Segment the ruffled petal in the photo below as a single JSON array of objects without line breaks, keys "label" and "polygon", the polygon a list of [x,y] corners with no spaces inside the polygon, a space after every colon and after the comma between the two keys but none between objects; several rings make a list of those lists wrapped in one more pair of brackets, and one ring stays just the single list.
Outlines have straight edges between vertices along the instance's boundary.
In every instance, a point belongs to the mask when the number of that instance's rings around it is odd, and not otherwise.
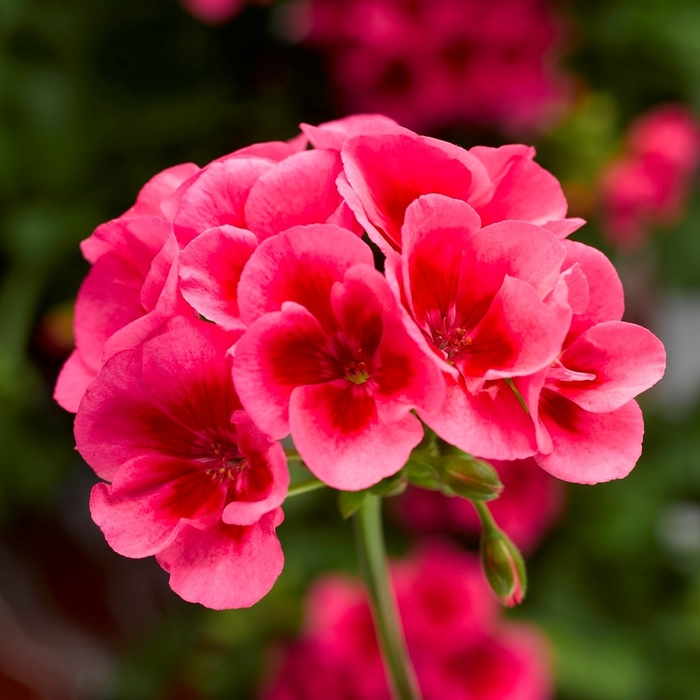
[{"label": "ruffled petal", "polygon": [[336,151],[324,150],[302,152],[289,157],[261,176],[252,188],[245,205],[245,225],[262,240],[294,226],[323,223],[333,214],[341,203],[341,198],[336,185],[336,179],[342,168],[339,155]]},{"label": "ruffled petal", "polygon": [[470,340],[453,360],[466,377],[482,377],[489,379],[530,374],[548,365],[556,357],[567,329],[561,326],[559,317],[538,298],[531,286],[517,279],[506,277],[501,288],[484,316],[469,335]]},{"label": "ruffled petal", "polygon": [[124,556],[139,558],[156,554],[171,543],[185,523],[200,529],[211,527],[219,520],[224,505],[225,489],[215,483],[200,466],[184,460],[159,456],[148,456],[132,459],[119,469],[111,485],[100,483],[93,488],[90,501],[90,507],[93,519],[103,532],[110,546]]},{"label": "ruffled petal", "polygon": [[123,217],[149,215],[163,217],[164,213],[161,207],[162,202],[171,196],[182,184],[200,171],[200,167],[193,163],[184,163],[166,169],[152,177],[140,190],[134,206],[125,213]]},{"label": "ruffled petal", "polygon": [[571,371],[594,374],[595,379],[588,381],[555,381],[556,391],[587,411],[601,413],[616,410],[659,381],[665,370],[665,351],[662,342],[648,330],[637,325],[618,321],[610,321],[592,326],[575,340],[560,356],[561,364]]},{"label": "ruffled petal", "polygon": [[284,519],[280,508],[265,515],[252,526],[238,526],[221,523],[210,529],[203,531],[190,527],[183,530],[171,545],[157,555],[157,560],[164,569],[170,573],[170,587],[182,598],[217,610],[249,607],[257,602],[269,592],[282,570],[285,558],[274,530]]},{"label": "ruffled petal", "polygon": [[236,346],[233,373],[236,389],[245,408],[259,427],[275,439],[281,439],[289,433],[289,400],[294,389],[299,386],[323,382],[338,376],[340,372],[329,352],[327,336],[317,320],[304,308],[292,303],[285,303],[283,311],[267,314],[251,325]]},{"label": "ruffled petal", "polygon": [[300,128],[314,148],[321,149],[331,149],[340,151],[346,140],[358,135],[385,133],[400,133],[413,134],[409,131],[400,126],[393,120],[385,116],[376,114],[356,114],[337,120],[324,123],[317,126],[301,123]]},{"label": "ruffled petal", "polygon": [[[222,519],[226,524],[239,525],[251,525],[256,522],[266,513],[282,505],[288,491],[290,479],[286,457],[283,449],[279,443],[270,441],[249,419],[236,424],[239,447],[247,462],[245,472],[239,475],[236,486],[236,500],[227,504],[223,512]],[[261,490],[257,486],[261,480],[265,480],[265,488]]]},{"label": "ruffled petal", "polygon": [[235,431],[229,420],[233,412],[241,408],[230,378],[230,362],[224,355],[232,342],[231,336],[210,323],[178,317],[170,321],[164,332],[148,340],[143,346],[117,354],[106,363],[86,392],[75,420],[75,434],[78,450],[100,477],[111,481],[118,466],[133,458],[150,455],[167,455],[183,459],[199,459],[202,455],[202,445],[211,442],[235,443]]},{"label": "ruffled petal", "polygon": [[410,407],[406,406],[404,418],[386,424],[379,420],[374,400],[365,389],[344,379],[331,382],[310,386],[302,386],[293,391],[290,404],[290,423],[292,436],[303,461],[315,475],[331,487],[343,490],[358,490],[366,488],[395,473],[405,464],[412,450],[422,440],[423,432],[420,422],[408,412]]},{"label": "ruffled petal", "polygon": [[540,402],[540,417],[552,441],[553,449],[548,455],[538,454],[534,457],[539,465],[554,476],[569,482],[592,484],[626,477],[634,467],[641,454],[644,429],[641,410],[634,400],[614,411],[607,413],[590,413],[559,394],[544,388]]},{"label": "ruffled petal", "polygon": [[520,459],[534,454],[537,449],[534,422],[520,404],[515,394],[505,382],[499,381],[489,385],[486,389],[473,395],[451,377],[446,377],[446,397],[443,406],[431,413],[419,410],[420,418],[443,439],[468,453],[488,459]]},{"label": "ruffled petal", "polygon": [[61,407],[70,412],[76,413],[86,389],[98,373],[99,366],[89,365],[83,356],[78,350],[74,350],[63,366],[59,374],[54,391],[53,397]]},{"label": "ruffled petal", "polygon": [[244,267],[257,246],[257,238],[249,231],[229,226],[222,226],[205,232],[192,241],[182,252],[179,259],[179,270],[180,288],[183,296],[199,314],[228,330],[244,329],[245,325],[241,319],[238,304],[238,284]]},{"label": "ruffled petal", "polygon": [[238,302],[242,320],[248,325],[264,314],[279,310],[284,302],[291,301],[302,305],[321,322],[332,326],[334,317],[330,305],[330,291],[334,283],[341,281],[349,268],[358,263],[373,265],[373,256],[370,248],[351,232],[331,225],[318,224],[293,228],[263,242],[252,255],[242,274],[238,291]]},{"label": "ruffled petal", "polygon": [[624,310],[624,294],[621,281],[613,265],[603,253],[591,247],[581,243],[567,240],[563,242],[567,250],[567,257],[563,265],[563,269],[568,269],[577,263],[586,276],[589,289],[589,303],[585,311],[574,315],[567,341],[569,343],[593,325],[606,321],[619,321],[622,317]]},{"label": "ruffled petal", "polygon": [[423,194],[436,193],[467,201],[472,189],[472,174],[465,165],[442,150],[415,137],[401,134],[390,134],[378,136],[358,136],[348,140],[344,145],[341,154],[343,159],[345,176],[356,197],[352,201],[346,196],[346,200],[361,223],[367,226],[367,233],[380,248],[401,250],[401,228],[406,210],[410,203]]},{"label": "ruffled petal", "polygon": [[501,221],[516,220],[538,224],[542,224],[566,218],[567,203],[559,182],[554,176],[529,158],[517,157],[512,159],[504,175],[496,185],[489,203],[476,208],[484,225]]},{"label": "ruffled petal", "polygon": [[250,157],[236,157],[213,163],[202,170],[182,195],[178,210],[173,220],[174,231],[180,244],[184,247],[199,234],[211,228],[228,225],[247,229],[244,212],[244,207],[251,189],[257,180],[267,171],[275,166],[273,162],[264,158]]}]

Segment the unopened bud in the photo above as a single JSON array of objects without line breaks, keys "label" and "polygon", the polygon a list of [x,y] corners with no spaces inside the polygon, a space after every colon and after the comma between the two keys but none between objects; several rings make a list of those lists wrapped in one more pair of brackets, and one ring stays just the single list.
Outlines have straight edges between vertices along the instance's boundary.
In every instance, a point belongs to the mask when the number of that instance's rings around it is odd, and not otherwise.
[{"label": "unopened bud", "polygon": [[465,454],[464,456],[449,456],[443,459],[440,469],[440,475],[443,483],[458,495],[473,501],[489,501],[498,497],[504,488],[495,469],[488,463]]},{"label": "unopened bud", "polygon": [[519,551],[507,536],[501,531],[496,528],[489,528],[483,532],[480,546],[482,567],[489,583],[501,602],[510,607],[521,603],[524,598],[527,586],[526,572],[524,562]]}]

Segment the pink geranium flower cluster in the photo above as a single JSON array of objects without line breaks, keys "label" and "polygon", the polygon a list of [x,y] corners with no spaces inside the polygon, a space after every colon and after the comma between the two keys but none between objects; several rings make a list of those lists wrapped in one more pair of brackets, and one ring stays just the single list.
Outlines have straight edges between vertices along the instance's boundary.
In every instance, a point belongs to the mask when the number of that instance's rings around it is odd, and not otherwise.
[{"label": "pink geranium flower cluster", "polygon": [[[546,642],[538,630],[529,625],[499,620],[496,600],[480,574],[478,560],[471,555],[442,545],[429,545],[412,557],[393,565],[392,577],[405,628],[408,646],[424,697],[428,700],[543,700],[552,697],[551,676]],[[263,697],[268,700],[389,700],[390,696],[365,594],[357,582],[339,576],[327,576],[316,583],[308,599],[304,634],[300,641],[286,649],[278,660],[278,669]]]},{"label": "pink geranium flower cluster", "polygon": [[700,124],[695,116],[684,106],[666,105],[655,109],[637,119],[632,125],[626,138],[624,154],[607,167],[601,178],[601,195],[605,218],[604,231],[615,245],[624,249],[633,250],[642,247],[648,239],[650,230],[657,226],[667,226],[680,218],[686,203],[693,177],[700,164]]},{"label": "pink geranium flower cluster", "polygon": [[567,205],[557,180],[533,161],[534,149],[519,145],[468,150],[416,134],[383,117],[359,116],[315,127],[306,125],[293,141],[257,144],[205,165],[182,164],[154,176],[125,214],[99,227],[81,246],[92,267],[77,297],[75,317],[76,348],[59,376],[55,398],[76,415],[75,432],[78,450],[106,483],[95,486],[90,508],[112,548],[130,557],[154,555],[171,576],[171,586],[184,598],[218,608],[248,606],[269,591],[283,564],[276,531],[289,481],[280,440],[290,435],[303,461],[317,478],[335,489],[360,491],[400,471],[424,435],[424,424],[453,446],[486,459],[509,460],[531,457],[548,472],[569,481],[591,483],[626,476],[640,455],[643,427],[635,396],[659,380],[664,368],[664,348],[649,331],[622,321],[622,288],[612,265],[596,250],[565,239],[584,222],[566,217]]},{"label": "pink geranium flower cluster", "polygon": [[349,110],[382,112],[417,130],[438,128],[465,121],[485,125],[497,124],[508,129],[537,128],[555,113],[565,97],[566,81],[556,67],[557,54],[563,32],[561,22],[552,15],[550,3],[539,0],[308,0],[304,14],[308,43],[317,47],[328,57],[331,73],[341,99]]}]

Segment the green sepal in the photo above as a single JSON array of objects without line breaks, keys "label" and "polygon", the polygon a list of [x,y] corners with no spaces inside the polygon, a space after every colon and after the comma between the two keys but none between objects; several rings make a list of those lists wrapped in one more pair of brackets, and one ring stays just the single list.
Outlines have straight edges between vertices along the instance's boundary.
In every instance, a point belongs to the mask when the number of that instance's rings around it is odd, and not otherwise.
[{"label": "green sepal", "polygon": [[482,535],[480,546],[481,563],[486,577],[492,589],[502,603],[509,606],[513,606],[521,603],[525,596],[527,588],[527,578],[525,564],[520,552],[504,532],[496,528],[484,528]]},{"label": "green sepal", "polygon": [[438,465],[438,473],[443,484],[456,494],[473,501],[488,501],[498,498],[504,488],[495,469],[488,463],[465,453],[459,455],[451,455],[442,457]]},{"label": "green sepal", "polygon": [[439,491],[443,490],[444,486],[440,478],[435,462],[442,459],[442,457],[419,454],[411,456],[404,468],[404,472],[408,481],[412,484],[419,487],[430,490]]},{"label": "green sepal", "polygon": [[369,492],[367,489],[359,491],[340,491],[338,495],[338,504],[339,510],[343,519],[347,520],[359,510]]},{"label": "green sepal", "polygon": [[367,490],[374,494],[383,497],[389,497],[401,494],[407,488],[407,480],[405,475],[401,471],[393,475],[382,480]]}]

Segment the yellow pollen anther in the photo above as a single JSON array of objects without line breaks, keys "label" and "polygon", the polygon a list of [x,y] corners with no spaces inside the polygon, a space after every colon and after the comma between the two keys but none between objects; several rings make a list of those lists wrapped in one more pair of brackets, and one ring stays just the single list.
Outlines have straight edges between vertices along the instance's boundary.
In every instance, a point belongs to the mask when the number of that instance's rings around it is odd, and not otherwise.
[{"label": "yellow pollen anther", "polygon": [[218,467],[220,468],[209,469],[205,472],[211,479],[215,484],[221,484],[227,479],[231,480],[235,480],[235,474],[233,469],[226,467]]},{"label": "yellow pollen anther", "polygon": [[352,361],[345,364],[343,368],[343,371],[345,378],[354,383],[359,385],[365,382],[369,379],[369,370],[366,363],[362,361]]}]

